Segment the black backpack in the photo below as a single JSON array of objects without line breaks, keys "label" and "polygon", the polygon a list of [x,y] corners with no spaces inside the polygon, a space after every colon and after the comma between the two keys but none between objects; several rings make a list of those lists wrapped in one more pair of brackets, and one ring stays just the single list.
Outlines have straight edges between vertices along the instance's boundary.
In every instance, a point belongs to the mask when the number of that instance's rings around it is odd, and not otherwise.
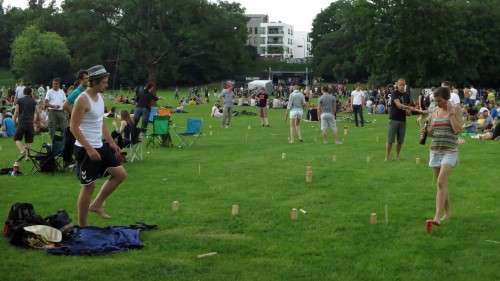
[{"label": "black backpack", "polygon": [[11,244],[18,246],[26,246],[25,242],[28,234],[24,229],[24,227],[32,225],[45,225],[47,224],[43,218],[35,213],[33,205],[29,203],[16,203],[12,205],[7,219],[5,223],[3,232],[4,236],[8,239]]}]

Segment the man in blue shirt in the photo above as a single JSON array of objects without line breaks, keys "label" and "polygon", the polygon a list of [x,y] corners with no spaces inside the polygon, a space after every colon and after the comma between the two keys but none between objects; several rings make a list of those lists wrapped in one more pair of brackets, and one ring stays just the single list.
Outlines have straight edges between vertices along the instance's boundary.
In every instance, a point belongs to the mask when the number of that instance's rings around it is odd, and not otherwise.
[{"label": "man in blue shirt", "polygon": [[[80,70],[77,75],[78,81],[78,86],[69,94],[65,103],[63,107],[65,111],[69,114],[69,118],[71,119],[71,112],[74,104],[79,95],[85,91],[88,85],[89,77],[87,70]],[[65,141],[63,153],[63,158],[65,167],[71,167],[73,160],[73,149],[75,141],[75,138],[71,132],[69,125],[65,132]]]},{"label": "man in blue shirt", "polygon": [[2,126],[2,130],[0,133],[1,136],[4,137],[12,137],[15,135],[16,129],[14,120],[12,118],[12,113],[10,112],[6,112],[3,117]]}]

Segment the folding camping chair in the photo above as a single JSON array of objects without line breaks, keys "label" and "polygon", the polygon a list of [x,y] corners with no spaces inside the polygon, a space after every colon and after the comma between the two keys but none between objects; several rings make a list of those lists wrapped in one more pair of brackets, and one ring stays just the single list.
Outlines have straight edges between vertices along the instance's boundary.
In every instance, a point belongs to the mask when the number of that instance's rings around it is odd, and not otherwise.
[{"label": "folding camping chair", "polygon": [[170,118],[167,116],[155,116],[153,123],[153,132],[147,136],[147,144],[148,148],[150,145],[155,146],[159,145],[160,146],[172,146],[172,143],[170,135]]},{"label": "folding camping chair", "polygon": [[202,133],[202,126],[203,122],[202,119],[198,118],[188,118],[187,121],[186,129],[184,132],[180,133],[174,130],[176,134],[180,141],[179,147],[181,148],[193,146],[192,145],[201,137]]},{"label": "folding camping chair", "polygon": [[54,137],[51,144],[44,143],[39,151],[33,150],[29,150],[28,157],[31,161],[33,165],[32,174],[36,174],[38,172],[49,172],[53,173],[57,171],[63,171],[63,162],[64,140],[63,136],[58,135],[54,135]]},{"label": "folding camping chair", "polygon": [[136,160],[142,161],[143,159],[143,152],[142,141],[140,137],[141,129],[133,125],[130,131],[129,142],[125,148],[128,151],[127,156],[127,161],[132,162]]}]

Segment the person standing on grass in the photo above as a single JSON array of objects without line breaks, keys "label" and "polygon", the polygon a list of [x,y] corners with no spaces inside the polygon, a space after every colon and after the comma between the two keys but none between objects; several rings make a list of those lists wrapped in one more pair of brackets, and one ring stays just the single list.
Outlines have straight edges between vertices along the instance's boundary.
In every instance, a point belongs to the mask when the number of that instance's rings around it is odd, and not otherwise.
[{"label": "person standing on grass", "polygon": [[289,115],[290,121],[290,135],[289,142],[290,144],[294,143],[295,134],[299,141],[303,143],[300,126],[300,121],[302,118],[306,104],[305,97],[302,92],[299,91],[299,85],[295,84],[293,87],[294,91],[290,94],[289,98],[285,117],[285,121]]},{"label": "person standing on grass", "polygon": [[323,142],[325,145],[327,142],[327,133],[328,129],[332,129],[334,142],[337,144],[343,144],[339,141],[337,131],[335,115],[336,113],[336,97],[329,93],[329,89],[327,86],[323,86],[321,92],[322,90],[322,96],[319,98],[317,110],[320,117],[321,127]]},{"label": "person standing on grass", "polygon": [[153,82],[149,82],[144,89],[137,97],[137,103],[136,108],[134,112],[134,123],[138,128],[139,122],[142,116],[142,131],[144,134],[147,130],[147,128],[149,121],[149,117],[151,109],[153,102],[157,101],[158,97],[155,94],[156,88]]},{"label": "person standing on grass", "polygon": [[66,115],[63,110],[63,106],[66,100],[66,96],[64,91],[60,87],[61,78],[54,78],[52,82],[52,88],[46,94],[45,100],[45,104],[48,109],[49,115],[49,133],[52,140],[54,139],[55,134],[56,130],[60,130],[63,134],[67,127],[67,123]]},{"label": "person standing on grass", "polygon": [[256,98],[257,96],[257,105],[259,108],[260,113],[261,123],[263,127],[270,127],[268,117],[268,95],[265,89],[263,88],[259,88],[258,91]]},{"label": "person standing on grass", "polygon": [[396,159],[400,161],[400,154],[402,146],[404,142],[406,130],[406,115],[410,113],[410,111],[419,111],[414,108],[407,105],[403,104],[403,98],[405,94],[406,87],[406,83],[405,79],[399,79],[397,82],[397,86],[395,91],[390,94],[388,104],[390,105],[389,114],[389,118],[388,137],[386,145],[385,161],[389,161],[393,144],[397,137]]},{"label": "person standing on grass", "polygon": [[[21,157],[28,159],[29,151],[33,142],[34,138],[34,124],[36,120],[37,122],[36,107],[37,103],[33,96],[33,90],[29,87],[25,87],[24,90],[23,97],[17,100],[16,106],[15,108],[14,119],[18,124],[14,138],[16,145],[19,150]],[[22,142],[23,136],[25,140],[24,145]]]},{"label": "person standing on grass", "polygon": [[365,93],[362,91],[360,83],[356,83],[356,87],[354,91],[351,94],[350,102],[351,104],[351,110],[352,110],[354,114],[356,127],[359,127],[358,118],[358,114],[360,119],[361,127],[364,127],[363,108],[365,104]]},{"label": "person standing on grass", "polygon": [[14,104],[17,104],[17,100],[22,99],[20,98],[24,97],[24,92],[25,86],[23,80],[20,80],[18,84],[15,89]]},{"label": "person standing on grass", "polygon": [[[430,157],[429,166],[433,169],[437,187],[435,217],[431,220],[434,225],[440,225],[443,220],[450,218],[450,207],[448,189],[448,179],[451,173],[452,168],[456,166],[458,159],[458,135],[462,129],[463,121],[460,107],[454,105],[450,100],[450,89],[447,87],[439,87],[434,92],[434,97],[437,107],[430,117],[430,125],[427,129],[428,136],[432,137],[432,142],[430,148]],[[421,131],[422,135],[425,129],[424,127]]]},{"label": "person standing on grass", "polygon": [[225,128],[229,128],[234,104],[234,94],[233,90],[234,86],[232,82],[231,81],[227,81],[225,85],[225,89],[222,92],[220,99],[220,104],[223,104],[223,114],[222,127]]},{"label": "person standing on grass", "polygon": [[[70,92],[67,99],[64,104],[63,109],[68,113],[71,119],[71,113],[76,100],[80,95],[85,90],[88,85],[89,76],[87,70],[80,70],[77,75],[78,81],[77,80],[78,86],[74,90]],[[74,136],[71,132],[69,125],[65,132],[65,141],[63,153],[64,165],[66,167],[70,167],[73,163],[73,152],[75,140]]]},{"label": "person standing on grass", "polygon": [[[111,218],[104,210],[104,205],[105,201],[119,185],[123,182],[127,175],[125,170],[118,160],[121,158],[121,151],[118,145],[114,141],[109,132],[104,121],[104,102],[102,94],[108,87],[108,82],[109,74],[102,65],[92,66],[88,71],[89,77],[89,87],[77,98],[72,112],[71,125],[71,130],[76,139],[75,146],[75,158],[78,164],[78,175],[80,180],[81,186],[77,204],[78,210],[78,218],[80,226],[87,226],[87,218],[89,210],[95,212],[103,218]],[[111,175],[109,179],[105,181],[93,202],[91,200],[97,178],[107,174]],[[101,140],[104,138],[106,143]]]}]

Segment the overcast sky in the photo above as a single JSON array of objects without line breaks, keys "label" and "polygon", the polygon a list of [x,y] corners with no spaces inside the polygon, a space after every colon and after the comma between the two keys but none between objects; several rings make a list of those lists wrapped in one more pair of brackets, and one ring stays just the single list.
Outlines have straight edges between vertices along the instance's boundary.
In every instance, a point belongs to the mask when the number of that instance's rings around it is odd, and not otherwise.
[{"label": "overcast sky", "polygon": [[[330,4],[333,0],[233,0],[231,1],[241,3],[246,9],[246,13],[257,14],[265,14],[269,15],[271,21],[281,21],[293,25],[296,31],[311,31],[312,21],[319,12]],[[12,6],[23,7],[27,7],[27,0],[4,0],[4,6],[10,5]],[[60,0],[56,2],[62,2]]]}]

